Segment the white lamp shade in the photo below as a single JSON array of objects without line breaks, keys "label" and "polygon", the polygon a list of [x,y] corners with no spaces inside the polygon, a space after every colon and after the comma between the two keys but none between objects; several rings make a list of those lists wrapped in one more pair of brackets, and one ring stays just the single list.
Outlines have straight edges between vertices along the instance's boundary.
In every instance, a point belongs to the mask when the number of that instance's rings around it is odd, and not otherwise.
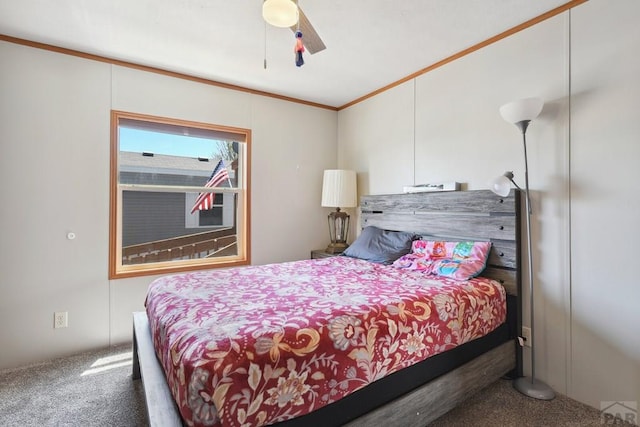
[{"label": "white lamp shade", "polygon": [[490,182],[490,189],[496,194],[502,197],[507,197],[511,189],[511,181],[505,175],[501,175]]},{"label": "white lamp shade", "polygon": [[505,121],[515,124],[524,121],[528,121],[532,120],[538,116],[542,110],[544,102],[541,98],[534,97],[522,99],[508,103],[500,107],[500,113]]},{"label": "white lamp shade", "polygon": [[263,2],[262,15],[266,22],[274,26],[284,28],[294,26],[298,21],[298,7],[292,0],[267,0]]},{"label": "white lamp shade", "polygon": [[347,170],[325,170],[323,178],[322,199],[321,206],[326,207],[345,208],[357,206],[357,198],[356,175],[355,171]]}]

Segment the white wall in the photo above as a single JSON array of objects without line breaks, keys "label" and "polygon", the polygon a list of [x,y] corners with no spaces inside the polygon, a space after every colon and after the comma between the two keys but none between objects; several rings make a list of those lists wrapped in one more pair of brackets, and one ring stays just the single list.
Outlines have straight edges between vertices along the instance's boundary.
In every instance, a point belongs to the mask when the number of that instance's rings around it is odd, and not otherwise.
[{"label": "white wall", "polygon": [[600,401],[640,401],[640,280],[635,269],[638,260],[635,254],[640,240],[640,166],[640,56],[640,27],[637,20],[640,15],[640,2],[633,0],[609,2],[601,0],[589,2],[572,13],[571,179],[572,350],[570,362],[571,376],[570,395],[599,408]]},{"label": "white wall", "polygon": [[339,144],[338,159],[339,167],[350,168],[357,171],[357,184],[359,196],[369,194],[395,193],[400,186],[413,182],[414,172],[413,156],[414,122],[413,102],[414,82],[410,81],[339,112]]},{"label": "white wall", "polygon": [[[527,132],[530,182],[532,191],[536,320],[536,374],[559,392],[599,408],[600,401],[640,401],[640,342],[637,331],[640,296],[632,268],[634,241],[638,234],[638,171],[640,124],[637,113],[640,109],[638,75],[639,30],[632,22],[640,10],[640,2],[593,0],[349,108],[339,112],[338,165],[358,171],[363,195],[399,192],[403,185],[443,181],[459,181],[465,189],[486,189],[488,180],[508,170],[513,170],[519,183],[524,184],[524,166],[521,137],[516,127],[503,121],[497,110],[502,103],[528,96],[541,96],[546,102],[541,116],[533,121]],[[611,276],[616,284],[606,286],[620,293],[602,295],[603,283],[608,283]],[[530,352],[525,349],[525,371],[529,370]],[[524,324],[530,324],[525,303]],[[615,248],[604,259],[600,252]],[[529,299],[525,274],[525,302]],[[604,182],[611,173],[614,184]]]},{"label": "white wall", "polygon": [[[107,280],[108,243],[109,119],[101,116],[108,112],[111,93],[109,67],[102,64],[0,42],[0,145],[1,214],[0,224],[0,367],[14,366],[44,359],[48,355],[67,354],[80,347],[88,348],[97,347],[109,342],[109,284]],[[54,311],[69,311],[70,329],[53,329]],[[66,240],[69,230],[78,234],[75,241]]]},{"label": "white wall", "polygon": [[[307,258],[311,250],[326,245],[326,210],[320,207],[322,170],[337,167],[337,112],[220,88],[175,78],[59,54],[0,41],[0,144],[1,211],[0,224],[0,369],[17,366],[131,340],[131,312],[142,309],[147,286],[154,277],[133,278],[111,281],[107,279],[108,245],[110,110],[114,109],[252,129],[251,220],[252,244],[252,263],[257,264]],[[53,330],[54,311],[69,311],[69,328]],[[78,236],[72,242],[65,238],[70,230]]]}]

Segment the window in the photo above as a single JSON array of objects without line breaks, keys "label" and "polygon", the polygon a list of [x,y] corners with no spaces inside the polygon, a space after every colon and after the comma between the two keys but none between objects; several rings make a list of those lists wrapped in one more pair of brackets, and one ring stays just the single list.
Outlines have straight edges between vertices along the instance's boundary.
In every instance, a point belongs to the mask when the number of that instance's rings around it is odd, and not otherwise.
[{"label": "window", "polygon": [[206,210],[198,210],[196,215],[189,215],[190,211],[196,202],[197,194],[193,193],[188,193],[185,198],[185,210],[189,212],[185,212],[185,228],[197,228],[211,226],[232,226],[234,219],[235,211],[234,213],[233,194],[226,194],[218,193],[214,195],[213,203],[211,208]]},{"label": "window", "polygon": [[112,110],[110,229],[110,255],[109,278],[117,278],[165,273],[188,270],[249,264],[249,188],[250,130],[122,112]]}]

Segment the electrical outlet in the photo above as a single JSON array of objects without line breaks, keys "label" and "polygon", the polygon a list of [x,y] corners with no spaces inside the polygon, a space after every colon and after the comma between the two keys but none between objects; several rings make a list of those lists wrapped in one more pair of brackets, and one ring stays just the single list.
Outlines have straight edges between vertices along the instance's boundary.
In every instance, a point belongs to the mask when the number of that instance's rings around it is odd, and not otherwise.
[{"label": "electrical outlet", "polygon": [[54,328],[64,328],[68,327],[68,312],[55,312],[54,315]]},{"label": "electrical outlet", "polygon": [[531,329],[528,327],[524,327],[523,325],[522,329],[522,333],[521,335],[524,340],[524,345],[527,347],[531,347]]}]

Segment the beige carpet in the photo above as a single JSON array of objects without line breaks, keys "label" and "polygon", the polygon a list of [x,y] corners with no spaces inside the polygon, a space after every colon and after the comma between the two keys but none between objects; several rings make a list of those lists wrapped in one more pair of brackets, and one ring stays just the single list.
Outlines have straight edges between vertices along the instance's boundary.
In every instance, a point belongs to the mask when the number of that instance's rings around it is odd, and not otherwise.
[{"label": "beige carpet", "polygon": [[510,380],[500,380],[468,400],[428,426],[433,427],[468,426],[480,427],[511,426],[517,427],[528,426],[559,426],[568,427],[603,426],[600,411],[561,395],[550,401],[541,401],[524,396],[513,388]]},{"label": "beige carpet", "polygon": [[[95,351],[18,369],[0,371],[0,426],[82,426],[108,426],[113,427],[143,426],[147,424],[142,387],[140,381],[131,381],[131,346],[120,346]],[[500,426],[602,426],[600,411],[562,396],[550,401],[540,401],[525,397],[512,388],[510,381],[500,380],[430,425],[434,427],[463,426],[493,427]]]}]

